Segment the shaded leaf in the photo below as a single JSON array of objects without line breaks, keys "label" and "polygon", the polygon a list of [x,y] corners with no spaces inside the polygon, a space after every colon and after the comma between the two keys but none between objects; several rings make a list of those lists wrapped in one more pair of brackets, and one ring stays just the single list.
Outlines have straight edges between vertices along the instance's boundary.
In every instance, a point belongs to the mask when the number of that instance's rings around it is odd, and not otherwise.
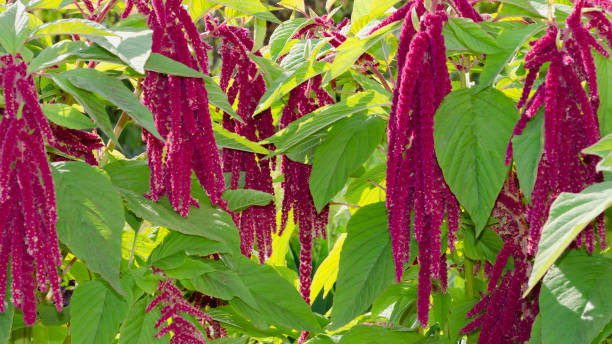
[{"label": "shaded leaf", "polygon": [[143,298],[132,305],[128,312],[127,316],[120,329],[119,344],[160,344],[169,342],[169,336],[164,336],[156,339],[155,334],[158,330],[154,326],[157,321],[161,316],[160,311],[156,308],[149,312],[145,311],[146,307],[151,300],[148,298]]},{"label": "shaded leaf", "polygon": [[228,203],[228,208],[233,212],[239,212],[244,210],[252,206],[265,206],[269,204],[274,199],[274,195],[269,193],[264,192],[252,189],[237,189],[235,190],[227,190],[223,193],[223,197]]},{"label": "shaded leaf", "polygon": [[67,128],[80,130],[93,128],[94,124],[89,118],[73,107],[65,104],[58,103],[54,104],[44,104],[40,106],[47,119],[59,125]]},{"label": "shaded leaf", "polygon": [[543,153],[544,145],[544,115],[542,109],[535,117],[528,122],[522,134],[514,137],[512,140],[513,150],[513,155],[518,178],[523,193],[528,200],[531,200],[531,196],[536,180],[538,167]]}]

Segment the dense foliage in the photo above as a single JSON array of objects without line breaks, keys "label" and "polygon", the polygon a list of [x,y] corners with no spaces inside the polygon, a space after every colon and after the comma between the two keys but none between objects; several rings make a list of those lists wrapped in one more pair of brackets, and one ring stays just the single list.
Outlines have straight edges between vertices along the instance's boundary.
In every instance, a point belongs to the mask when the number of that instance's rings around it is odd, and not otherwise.
[{"label": "dense foliage", "polygon": [[612,59],[612,2],[608,0],[503,0],[488,2],[461,0],[248,1],[228,0],[30,0],[0,0],[0,281],[0,342],[101,344],[188,343],[211,344],[494,343],[612,343],[612,261],[607,210],[612,204]]}]

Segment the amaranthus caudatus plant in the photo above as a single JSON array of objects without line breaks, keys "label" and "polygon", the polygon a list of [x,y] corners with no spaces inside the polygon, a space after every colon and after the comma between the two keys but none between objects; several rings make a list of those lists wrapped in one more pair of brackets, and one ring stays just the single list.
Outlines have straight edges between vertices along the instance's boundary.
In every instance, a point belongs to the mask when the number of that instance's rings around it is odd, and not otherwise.
[{"label": "amaranthus caudatus plant", "polygon": [[[544,152],[538,167],[538,172],[532,196],[532,205],[529,210],[528,218],[530,227],[529,251],[534,253],[540,239],[542,227],[546,220],[551,204],[561,192],[579,192],[587,186],[603,180],[603,176],[595,168],[599,159],[589,155],[583,155],[581,151],[599,140],[600,132],[597,114],[600,102],[594,61],[592,49],[609,59],[609,52],[589,29],[594,29],[612,48],[612,24],[603,11],[594,8],[588,11],[582,11],[587,7],[597,6],[595,2],[578,0],[572,13],[565,21],[566,26],[561,28],[554,24],[550,25],[545,35],[533,43],[532,47],[525,57],[525,68],[529,70],[526,78],[522,96],[516,107],[524,108],[522,116],[515,129],[514,135],[521,134],[528,120],[536,115],[540,107],[544,107],[545,136]],[[585,245],[587,251],[592,252],[595,244],[595,233],[598,233],[600,245],[604,248],[606,232],[603,215],[598,218],[596,226],[590,225],[576,238],[576,246]],[[550,63],[545,80],[528,101],[529,96],[539,71],[545,63]],[[509,146],[507,164],[511,161],[512,147]],[[588,20],[586,26],[582,20],[583,14]],[[583,86],[583,81],[588,87],[588,93]]]},{"label": "amaranthus caudatus plant", "polygon": [[[256,65],[248,55],[253,48],[254,44],[247,29],[221,24],[216,20],[207,17],[206,27],[209,35],[221,38],[220,54],[222,59],[220,83],[221,89],[227,93],[229,103],[233,104],[237,99],[237,113],[243,121],[241,123],[225,112],[223,116],[223,127],[231,132],[237,133],[252,141],[261,141],[274,134],[275,130],[271,110],[268,109],[256,115],[254,113],[256,107],[266,90],[266,85],[263,78]],[[276,231],[276,208],[274,202],[264,206],[253,206],[233,215],[235,223],[238,227],[241,240],[241,251],[245,256],[250,257],[256,240],[259,253],[259,260],[262,264],[272,253],[272,239],[271,234]],[[274,190],[271,175],[272,162],[263,155],[227,148],[223,148],[223,172],[231,174],[230,189],[237,189],[241,172],[245,173],[245,189],[252,189],[273,194]],[[262,55],[257,51],[258,56]]]},{"label": "amaranthus caudatus plant", "polygon": [[[36,320],[36,298],[35,289],[45,292],[49,283],[53,300],[58,311],[62,310],[63,304],[58,267],[62,261],[55,227],[57,219],[55,195],[51,173],[45,150],[45,142],[56,145],[54,134],[41,109],[33,77],[26,73],[27,66],[19,56],[5,55],[0,58],[0,70],[5,106],[0,124],[1,145],[0,172],[0,286],[3,291],[7,283],[9,258],[10,259],[12,302],[14,306],[22,311],[25,324],[32,325]],[[0,292],[0,311],[5,312],[5,293]]]},{"label": "amaranthus caudatus plant", "polygon": [[[220,157],[214,137],[208,104],[207,92],[202,79],[181,77],[148,71],[144,83],[144,101],[154,115],[156,127],[166,142],[162,142],[147,131],[143,129],[143,138],[147,144],[147,155],[151,172],[149,197],[156,201],[166,194],[175,210],[186,217],[190,206],[198,206],[197,202],[191,195],[191,171],[194,171],[200,183],[206,191],[213,205],[225,206],[225,202],[221,197],[225,187]],[[149,16],[147,22],[153,31],[153,41],[152,52],[161,54],[192,68],[208,74],[208,64],[207,45],[201,40],[200,35],[187,10],[182,6],[180,1],[166,1],[157,0],[152,2],[152,9],[144,2],[136,3],[140,12]]]}]

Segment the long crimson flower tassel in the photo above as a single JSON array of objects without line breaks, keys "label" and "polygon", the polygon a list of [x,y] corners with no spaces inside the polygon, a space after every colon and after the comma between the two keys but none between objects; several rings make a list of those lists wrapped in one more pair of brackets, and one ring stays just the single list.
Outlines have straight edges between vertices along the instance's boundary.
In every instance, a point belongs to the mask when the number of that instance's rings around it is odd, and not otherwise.
[{"label": "long crimson flower tassel", "polygon": [[[446,65],[446,55],[442,27],[447,18],[442,6],[438,5],[434,11],[427,12],[421,0],[409,5],[401,32],[398,50],[398,65],[399,69],[389,124],[389,147],[387,167],[387,204],[393,253],[396,266],[396,277],[399,282],[409,257],[411,219],[412,213],[414,217],[414,233],[420,252],[418,259],[420,266],[418,288],[417,313],[422,327],[428,326],[429,301],[432,285],[432,277],[445,284],[446,275],[445,252],[441,252],[441,226],[445,216],[449,225],[449,246],[452,250],[460,212],[459,204],[445,182],[435,156],[433,138],[434,115],[444,96],[450,92],[450,82]],[[413,10],[418,15],[423,15],[418,32],[413,26],[412,15]]]},{"label": "long crimson flower tassel", "polygon": [[[221,78],[221,87],[228,95],[229,102],[233,103],[237,100],[237,113],[244,123],[237,121],[225,113],[223,119],[223,125],[225,129],[239,134],[252,141],[259,141],[267,138],[275,132],[272,115],[269,109],[253,116],[255,110],[266,89],[265,82],[256,65],[248,55],[254,44],[250,38],[246,29],[221,24],[206,17],[206,27],[209,33],[221,38],[221,53],[222,57]],[[264,206],[252,206],[239,213],[233,214],[234,221],[238,227],[241,240],[241,251],[245,256],[250,257],[256,241],[259,254],[259,262],[264,263],[266,258],[271,255],[272,247],[272,232],[276,232],[276,208],[274,202]],[[274,194],[270,162],[264,155],[224,148],[223,153],[223,171],[231,173],[231,189],[237,189],[240,177],[240,172],[245,172],[245,189],[252,189]],[[231,88],[228,84],[233,80]]]},{"label": "long crimson flower tassel", "polygon": [[[608,53],[598,42],[582,21],[582,8],[595,6],[595,2],[578,0],[573,12],[566,20],[566,28],[549,27],[548,32],[533,44],[532,48],[525,56],[525,66],[529,71],[518,107],[525,106],[522,116],[514,131],[514,135],[520,135],[528,120],[535,115],[540,107],[544,106],[544,119],[545,135],[544,152],[538,168],[538,172],[532,195],[532,205],[528,211],[528,219],[530,227],[529,249],[531,254],[535,252],[540,239],[541,231],[546,219],[551,204],[561,192],[579,192],[587,186],[602,180],[602,175],[596,172],[597,159],[592,156],[583,156],[581,151],[599,140],[599,126],[597,116],[599,101],[592,52],[592,48],[604,56],[609,57]],[[612,25],[602,12],[594,10],[588,12],[587,18],[591,18],[589,25],[595,25],[606,39],[607,31]],[[577,246],[585,244],[588,251],[593,250],[595,237],[593,226],[587,226],[583,235],[578,236],[576,242]],[[541,66],[546,62],[550,63],[544,83],[540,85],[531,99],[527,100]],[[599,229],[600,245],[605,246],[605,234]],[[512,149],[510,143],[506,163],[511,163]],[[588,94],[582,86],[583,81],[588,85]],[[562,39],[562,48],[557,43],[557,39]],[[603,217],[597,220],[600,229]],[[596,24],[591,24],[596,17]]]},{"label": "long crimson flower tassel", "polygon": [[[481,328],[478,344],[515,343],[523,343],[529,339],[534,320],[539,311],[538,304],[538,293],[532,293],[525,298],[520,297],[527,284],[533,256],[528,254],[527,245],[529,238],[525,201],[519,190],[516,174],[512,172],[500,195],[492,212],[492,217],[498,221],[493,228],[503,240],[504,244],[491,271],[487,294],[468,312],[467,317],[476,317],[461,330],[460,334],[467,334]],[[503,272],[511,256],[513,260],[514,268]]]},{"label": "long crimson flower tassel", "polygon": [[[151,170],[150,191],[146,196],[156,201],[166,194],[171,204],[177,212],[186,217],[190,206],[198,206],[197,201],[191,197],[191,173],[192,169],[213,204],[226,208],[226,203],[221,197],[225,187],[220,157],[214,137],[208,103],[208,96],[202,79],[174,76],[168,76],[148,71],[144,83],[144,101],[154,115],[157,130],[164,139],[165,143],[159,140],[147,131],[143,129],[143,139],[147,144],[148,161]],[[153,42],[152,51],[166,56],[204,73],[208,73],[207,46],[201,40],[195,25],[179,1],[166,1],[157,0],[152,2],[153,11],[143,2],[137,3],[139,11],[148,15],[148,24],[153,31]]]},{"label": "long crimson flower tassel", "polygon": [[7,267],[10,257],[12,300],[14,306],[22,310],[24,315],[24,322],[28,325],[33,325],[36,320],[36,286],[42,292],[46,291],[48,281],[57,311],[61,311],[63,303],[60,287],[60,279],[57,268],[62,263],[56,231],[56,203],[52,178],[45,150],[45,141],[52,145],[57,144],[51,129],[41,110],[33,77],[26,74],[27,65],[11,55],[5,55],[0,58],[0,76],[6,105],[0,124],[0,300],[0,311],[4,312],[5,302],[4,288],[7,282]]}]

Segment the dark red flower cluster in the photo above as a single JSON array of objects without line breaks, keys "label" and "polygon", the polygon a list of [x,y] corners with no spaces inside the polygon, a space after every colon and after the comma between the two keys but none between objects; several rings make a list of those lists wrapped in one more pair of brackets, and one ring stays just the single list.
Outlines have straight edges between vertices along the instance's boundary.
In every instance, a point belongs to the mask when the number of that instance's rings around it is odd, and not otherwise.
[{"label": "dark red flower cluster", "polygon": [[[550,26],[546,34],[533,43],[533,47],[525,57],[525,68],[529,70],[518,108],[526,107],[514,131],[514,135],[520,135],[528,120],[534,116],[540,107],[544,106],[545,137],[544,152],[538,168],[538,173],[532,196],[532,206],[527,213],[530,226],[530,253],[537,249],[542,227],[545,222],[551,204],[561,192],[579,192],[587,186],[602,180],[601,174],[597,173],[595,168],[598,158],[591,156],[583,156],[580,152],[585,148],[595,143],[600,138],[597,112],[599,101],[595,68],[591,47],[608,58],[608,52],[589,31],[589,27],[596,28],[612,44],[609,33],[612,25],[603,12],[591,11],[584,13],[589,18],[589,24],[585,26],[581,21],[583,8],[595,5],[589,1],[577,0],[573,13],[566,19],[566,28],[560,29],[555,26]],[[579,246],[584,243],[589,252],[593,251],[595,239],[594,229],[591,224],[581,233],[576,242]],[[540,85],[533,96],[527,101],[528,97],[542,65],[550,62],[544,83]],[[602,216],[597,222],[601,246],[605,245],[605,229]],[[511,161],[511,146],[509,146],[507,164]],[[588,84],[588,94],[582,85],[583,80]],[[558,42],[562,42],[561,49]]]},{"label": "dark red flower cluster", "polygon": [[[144,101],[154,115],[156,127],[165,142],[160,141],[147,131],[143,129],[143,138],[147,144],[148,163],[151,170],[150,191],[147,196],[156,201],[166,194],[174,209],[184,216],[188,215],[190,205],[197,206],[197,201],[190,196],[192,169],[214,205],[225,207],[225,202],[221,197],[225,187],[220,157],[214,137],[209,109],[207,92],[202,79],[159,74],[151,71],[147,71],[144,87]],[[208,73],[207,46],[202,41],[195,25],[186,9],[176,0],[169,1],[153,0],[151,10],[145,2],[136,3],[140,12],[148,15],[148,24],[153,31],[153,41],[152,52],[166,56],[204,73]],[[195,54],[190,51],[191,46]]]},{"label": "dark red flower cluster", "polygon": [[[467,334],[481,327],[478,343],[487,344],[525,343],[529,339],[533,323],[539,311],[538,304],[538,293],[532,293],[526,298],[520,297],[528,281],[532,257],[526,252],[529,238],[525,202],[519,189],[516,175],[512,174],[500,193],[491,216],[498,221],[493,227],[502,239],[504,244],[493,266],[488,273],[490,279],[487,294],[468,312],[467,317],[477,317],[463,328],[460,333]],[[508,269],[502,278],[504,269],[509,261],[512,256],[513,269]]]},{"label": "dark red flower cluster", "polygon": [[[299,271],[300,275],[300,291],[303,299],[310,304],[310,291],[312,267],[312,247],[313,235],[326,237],[325,228],[328,222],[329,206],[325,206],[320,213],[317,212],[308,183],[313,166],[290,160],[287,156],[283,156],[281,162],[281,171],[285,178],[281,185],[284,191],[281,219],[281,232],[285,228],[290,210],[293,209],[293,218],[295,223],[299,225],[299,239],[301,246]],[[321,85],[322,77],[318,76],[294,88],[290,93],[288,101],[280,119],[280,129],[287,127],[290,123],[319,108],[334,103],[333,99]],[[316,97],[311,97],[311,92],[315,93]]]},{"label": "dark red flower cluster", "polygon": [[63,304],[57,267],[62,263],[56,232],[56,204],[53,181],[45,150],[45,141],[55,144],[53,133],[41,109],[33,77],[26,74],[27,65],[22,61],[10,55],[5,55],[0,58],[0,79],[2,83],[5,107],[0,126],[0,312],[5,310],[5,296],[4,289],[7,282],[9,255],[12,280],[12,304],[23,311],[25,324],[32,325],[36,320],[36,285],[41,292],[46,292],[48,281],[58,312],[62,309]]},{"label": "dark red flower cluster", "polygon": [[[444,254],[441,250],[441,227],[445,214],[447,218],[449,247],[453,247],[460,211],[459,204],[445,182],[434,152],[433,132],[434,114],[444,97],[451,89],[446,62],[446,55],[442,28],[447,16],[442,5],[433,4],[432,10],[426,10],[422,0],[406,4],[408,9],[400,9],[405,15],[398,50],[398,80],[393,99],[388,134],[389,143],[387,169],[387,207],[389,211],[389,222],[393,253],[396,265],[396,277],[399,282],[402,276],[404,263],[408,263],[411,234],[411,214],[414,214],[414,235],[418,243],[420,264],[417,308],[418,318],[422,326],[427,326],[432,283],[431,276],[439,280],[445,290],[447,268]],[[418,30],[413,26],[412,11],[422,18]]]},{"label": "dark red flower cluster", "polygon": [[161,303],[163,307],[161,311],[161,318],[156,322],[155,327],[158,328],[172,318],[172,323],[161,329],[155,336],[157,338],[164,336],[172,331],[173,335],[170,344],[206,344],[206,337],[197,329],[198,328],[179,314],[181,313],[189,314],[194,317],[206,328],[206,323],[212,323],[213,319],[209,316],[205,314],[185,300],[182,293],[174,284],[169,281],[160,281],[158,289],[161,293],[153,299],[146,309],[149,312]]},{"label": "dark red flower cluster", "polygon": [[[65,128],[50,122],[50,127],[53,133],[56,142],[51,142],[51,146],[66,154],[79,158],[81,158],[90,165],[97,165],[98,163],[93,153],[94,150],[104,147],[104,145],[101,139],[96,133],[92,133],[85,131]],[[57,155],[53,157],[53,161],[69,161],[70,159]]]},{"label": "dark red flower cluster", "polygon": [[[248,30],[223,24],[219,24],[207,17],[207,30],[209,34],[221,38],[221,46],[220,50],[222,58],[220,87],[228,94],[228,100],[232,104],[237,100],[237,113],[244,123],[235,120],[225,113],[223,119],[223,125],[225,129],[239,134],[254,142],[265,139],[274,134],[275,129],[270,108],[254,116],[255,109],[266,90],[266,85],[263,78],[256,65],[248,56],[254,44],[250,38]],[[241,240],[241,251],[245,256],[250,257],[256,238],[259,254],[259,260],[262,264],[270,255],[272,248],[272,240],[271,233],[276,231],[276,208],[274,202],[264,206],[252,206],[239,213],[233,214],[234,220],[238,227]],[[237,189],[241,171],[245,173],[245,189],[252,189],[273,194],[274,190],[271,175],[271,161],[263,155],[227,148],[223,148],[223,171],[231,174],[231,189]]]}]

